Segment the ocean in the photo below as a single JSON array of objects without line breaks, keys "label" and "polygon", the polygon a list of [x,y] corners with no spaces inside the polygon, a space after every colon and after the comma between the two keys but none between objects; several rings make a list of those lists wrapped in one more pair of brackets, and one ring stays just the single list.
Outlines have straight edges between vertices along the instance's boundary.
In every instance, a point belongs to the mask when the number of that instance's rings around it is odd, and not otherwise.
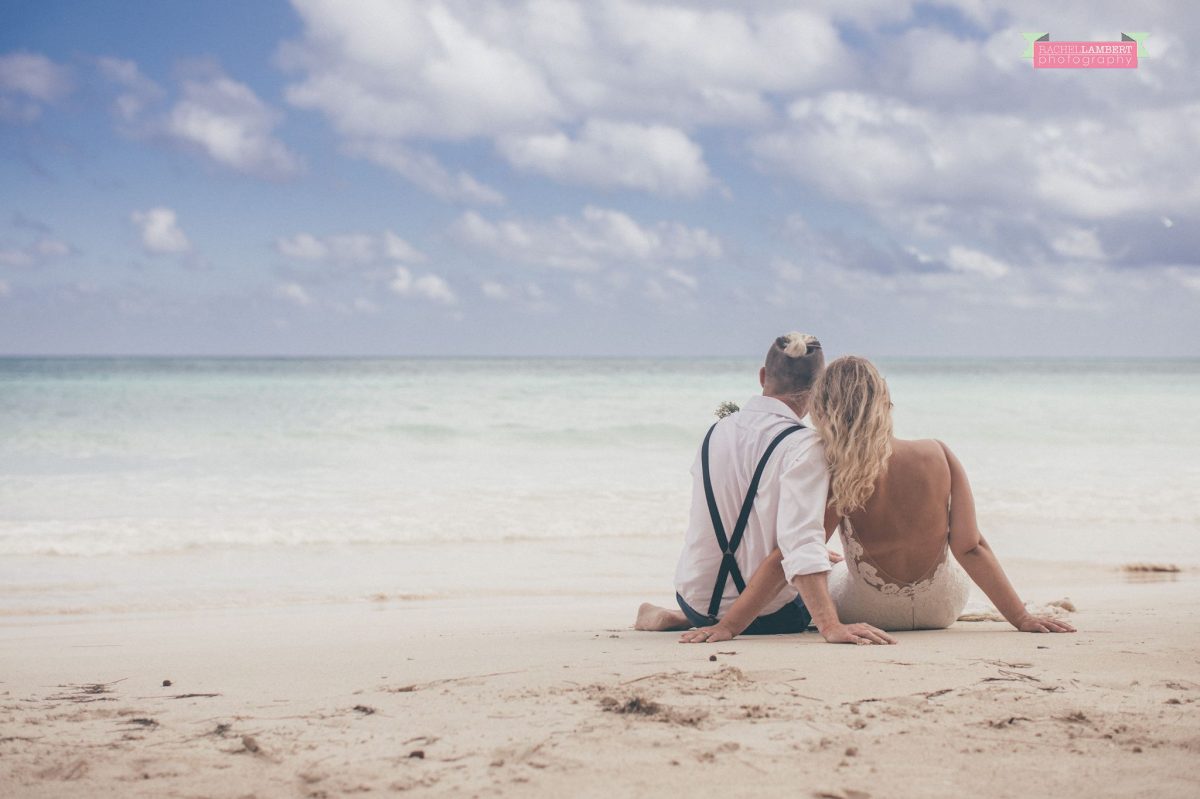
[{"label": "ocean", "polygon": [[[548,547],[612,552],[649,539],[671,552],[686,524],[692,459],[719,403],[757,394],[757,361],[750,359],[434,359],[0,358],[0,551],[12,580],[36,566],[83,574],[70,560],[171,555],[258,563],[259,579],[270,581],[274,559],[298,552],[386,552],[403,561],[406,552],[524,551]],[[893,393],[897,436],[942,439],[961,457],[975,489],[981,527],[1000,557],[1113,565],[1135,560],[1200,565],[1200,360],[881,360],[877,362]],[[661,568],[668,582],[673,561]]]}]

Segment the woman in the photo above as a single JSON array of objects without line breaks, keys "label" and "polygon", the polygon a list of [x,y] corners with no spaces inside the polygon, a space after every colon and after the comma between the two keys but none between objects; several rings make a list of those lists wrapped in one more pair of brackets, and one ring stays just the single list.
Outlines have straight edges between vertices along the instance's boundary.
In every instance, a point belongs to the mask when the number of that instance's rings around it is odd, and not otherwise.
[{"label": "woman", "polygon": [[[892,436],[891,401],[886,383],[871,362],[859,357],[844,357],[831,362],[814,386],[808,411],[823,443],[832,481],[826,516],[826,534],[840,528],[846,559],[833,567],[828,585],[842,623],[866,623],[888,631],[947,628],[959,617],[968,597],[968,575],[1015,628],[1027,632],[1075,632],[1071,625],[1054,618],[1029,614],[977,527],[973,496],[964,468],[947,446],[936,440],[902,440]],[[726,641],[742,631],[743,620],[755,618],[762,596],[784,583],[778,550],[759,569],[729,612],[715,627],[684,633],[683,642]]]}]

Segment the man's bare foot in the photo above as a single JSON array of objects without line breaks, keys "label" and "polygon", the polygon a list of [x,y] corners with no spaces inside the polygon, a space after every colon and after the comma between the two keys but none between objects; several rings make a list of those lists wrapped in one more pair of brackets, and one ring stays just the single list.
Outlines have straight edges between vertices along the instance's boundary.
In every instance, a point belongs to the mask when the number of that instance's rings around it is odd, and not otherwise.
[{"label": "man's bare foot", "polygon": [[637,619],[634,626],[636,630],[653,631],[679,631],[689,629],[693,626],[681,611],[675,611],[653,605],[649,603],[643,603],[639,608]]}]

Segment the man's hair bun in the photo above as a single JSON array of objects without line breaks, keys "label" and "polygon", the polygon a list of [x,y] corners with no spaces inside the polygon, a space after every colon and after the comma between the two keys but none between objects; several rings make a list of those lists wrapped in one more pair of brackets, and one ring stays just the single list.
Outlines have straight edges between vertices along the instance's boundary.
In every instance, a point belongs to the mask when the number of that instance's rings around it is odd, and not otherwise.
[{"label": "man's hair bun", "polygon": [[822,348],[819,340],[813,335],[793,331],[776,339],[775,344],[786,355],[791,358],[803,357],[809,354],[811,350]]}]

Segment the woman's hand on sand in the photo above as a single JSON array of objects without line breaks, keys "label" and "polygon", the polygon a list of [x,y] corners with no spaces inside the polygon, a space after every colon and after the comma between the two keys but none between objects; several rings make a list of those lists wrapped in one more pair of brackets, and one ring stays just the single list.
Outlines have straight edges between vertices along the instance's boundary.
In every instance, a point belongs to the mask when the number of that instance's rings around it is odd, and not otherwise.
[{"label": "woman's hand on sand", "polygon": [[862,645],[886,645],[899,643],[898,641],[883,631],[871,625],[863,623],[856,623],[852,624],[838,624],[820,632],[828,643],[842,643]]},{"label": "woman's hand on sand", "polygon": [[735,635],[730,629],[718,623],[717,625],[691,630],[682,634],[680,640],[681,643],[711,643],[731,640]]},{"label": "woman's hand on sand", "polygon": [[1077,631],[1071,624],[1049,616],[1038,616],[1028,615],[1015,625],[1021,632],[1044,633],[1072,633]]}]

